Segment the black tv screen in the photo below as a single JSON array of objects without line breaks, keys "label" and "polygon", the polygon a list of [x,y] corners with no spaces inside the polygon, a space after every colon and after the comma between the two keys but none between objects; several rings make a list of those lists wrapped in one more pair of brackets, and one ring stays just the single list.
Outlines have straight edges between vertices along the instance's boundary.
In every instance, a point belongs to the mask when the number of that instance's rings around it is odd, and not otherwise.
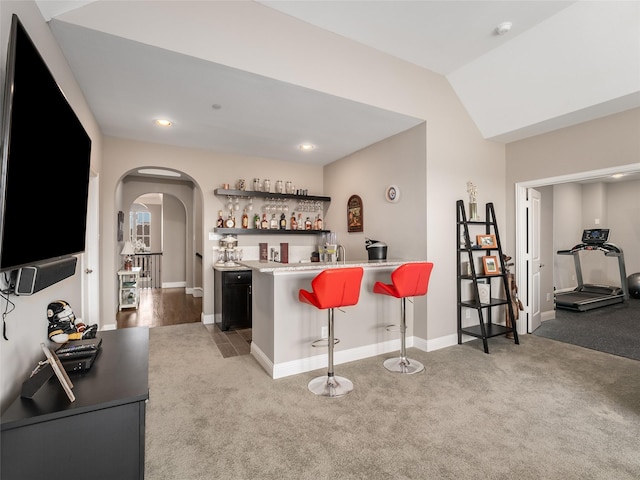
[{"label": "black tv screen", "polygon": [[83,252],[85,248],[86,221],[90,164],[91,140],[17,16],[13,14],[7,57],[2,132],[2,165],[0,191],[0,271],[12,270],[24,266],[33,265]]}]

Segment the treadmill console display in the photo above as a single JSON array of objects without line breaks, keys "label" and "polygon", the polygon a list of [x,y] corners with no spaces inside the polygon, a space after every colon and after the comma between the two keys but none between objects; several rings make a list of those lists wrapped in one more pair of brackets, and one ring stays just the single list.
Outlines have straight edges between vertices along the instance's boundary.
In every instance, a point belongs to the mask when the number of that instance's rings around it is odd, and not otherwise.
[{"label": "treadmill console display", "polygon": [[588,244],[602,244],[608,241],[609,233],[609,229],[589,229],[583,231],[582,242]]}]

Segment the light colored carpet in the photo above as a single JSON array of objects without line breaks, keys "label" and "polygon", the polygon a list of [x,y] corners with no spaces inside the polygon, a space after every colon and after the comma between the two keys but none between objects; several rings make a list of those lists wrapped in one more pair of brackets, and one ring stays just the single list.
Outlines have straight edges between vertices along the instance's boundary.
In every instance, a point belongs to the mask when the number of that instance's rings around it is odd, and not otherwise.
[{"label": "light colored carpet", "polygon": [[152,328],[150,332],[150,393],[146,422],[146,480],[281,479],[635,479],[640,478],[640,362],[531,335],[522,335],[520,346],[503,338],[490,339],[490,355],[484,354],[479,340],[427,353],[409,348],[409,354],[426,365],[425,373],[404,376],[387,372],[380,364],[388,355],[335,366],[336,374],[352,379],[356,389],[345,398],[329,399],[311,394],[306,383],[324,370],[272,380],[250,355],[223,359],[206,328],[201,323]]}]

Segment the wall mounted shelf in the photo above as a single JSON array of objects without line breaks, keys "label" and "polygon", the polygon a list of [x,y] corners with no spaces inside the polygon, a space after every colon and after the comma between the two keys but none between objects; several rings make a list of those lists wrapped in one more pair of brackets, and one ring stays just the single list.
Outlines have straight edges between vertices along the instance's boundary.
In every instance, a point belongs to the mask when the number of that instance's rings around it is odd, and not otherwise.
[{"label": "wall mounted shelf", "polygon": [[248,197],[257,198],[267,198],[271,199],[275,198],[301,200],[299,201],[307,200],[328,202],[332,201],[330,197],[323,196],[305,195],[290,194],[269,192],[239,190],[231,189],[219,189],[214,190],[214,195],[250,198]]},{"label": "wall mounted shelf", "polygon": [[316,235],[328,232],[331,230],[290,230],[268,229],[259,229],[251,228],[253,229],[231,228],[214,228],[214,232],[222,234],[261,235]]}]

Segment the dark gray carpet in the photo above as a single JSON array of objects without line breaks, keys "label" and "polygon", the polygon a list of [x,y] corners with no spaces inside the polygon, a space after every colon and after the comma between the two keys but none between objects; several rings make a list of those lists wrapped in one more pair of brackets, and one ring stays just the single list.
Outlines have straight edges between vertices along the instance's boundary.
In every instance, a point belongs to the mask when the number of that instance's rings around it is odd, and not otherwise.
[{"label": "dark gray carpet", "polygon": [[576,312],[560,309],[556,310],[556,319],[544,321],[534,334],[539,336],[636,360],[640,360],[640,300],[632,298],[625,302],[584,312]]}]

